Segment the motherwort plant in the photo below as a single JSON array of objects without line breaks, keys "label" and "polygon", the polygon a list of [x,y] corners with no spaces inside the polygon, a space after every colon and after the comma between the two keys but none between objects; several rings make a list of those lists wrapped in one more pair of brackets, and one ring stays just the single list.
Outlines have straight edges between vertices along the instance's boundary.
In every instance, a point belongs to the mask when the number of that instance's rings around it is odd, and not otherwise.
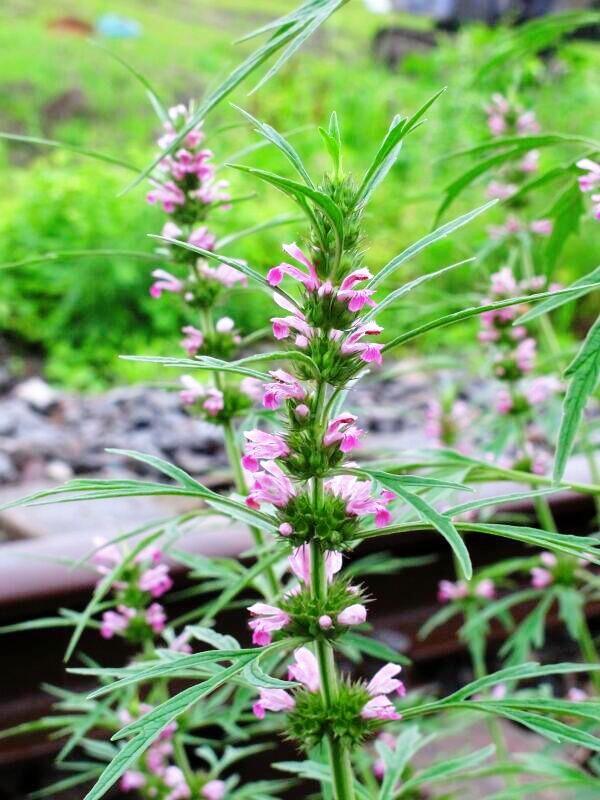
[{"label": "motherwort plant", "polygon": [[[515,721],[557,743],[572,742],[599,751],[600,741],[586,725],[596,706],[519,692],[518,680],[596,669],[597,665],[520,663],[492,675],[483,674],[447,698],[426,700],[408,692],[398,676],[405,657],[368,636],[368,607],[377,600],[368,596],[358,577],[344,572],[344,562],[365,540],[417,531],[437,531],[451,547],[461,582],[472,579],[472,566],[464,539],[470,532],[512,539],[556,553],[600,563],[600,549],[595,541],[522,526],[480,523],[469,513],[499,501],[488,497],[439,509],[449,493],[470,488],[464,482],[491,465],[451,451],[442,451],[435,465],[427,458],[360,465],[353,459],[366,436],[356,416],[345,407],[350,388],[368,371],[376,371],[392,351],[428,332],[486,313],[549,298],[547,291],[499,298],[440,317],[420,319],[412,291],[444,270],[421,276],[386,293],[381,289],[402,263],[486,210],[486,205],[434,230],[373,274],[367,253],[362,221],[368,202],[393,165],[404,140],[417,128],[435,97],[410,118],[396,117],[363,177],[357,181],[343,170],[340,132],[335,114],[321,132],[332,166],[320,181],[313,180],[293,146],[280,133],[246,114],[256,129],[286,157],[299,179],[242,166],[235,168],[280,190],[297,204],[309,224],[303,239],[283,245],[283,260],[275,259],[266,276],[243,261],[223,255],[179,225],[184,235],[158,237],[170,253],[181,248],[191,277],[158,275],[153,293],[173,292],[197,301],[211,270],[231,269],[274,298],[272,333],[280,348],[234,360],[202,351],[209,329],[198,326],[185,331],[189,358],[152,359],[191,374],[210,373],[219,392],[224,378],[232,375],[261,381],[260,398],[265,414],[239,438],[229,415],[223,417],[232,455],[241,443],[236,494],[216,494],[177,467],[155,457],[130,451],[127,455],[159,470],[172,482],[80,480],[20,502],[29,503],[141,495],[182,495],[198,499],[198,516],[208,509],[249,525],[255,533],[254,564],[249,568],[237,565],[224,578],[219,566],[200,562],[217,594],[200,612],[201,625],[183,631],[185,645],[194,637],[212,648],[190,653],[187,647],[156,647],[124,669],[77,669],[102,681],[90,699],[110,704],[131,690],[153,695],[148,706],[139,705],[112,739],[110,760],[86,798],[96,800],[120,779],[155,788],[140,766],[175,722],[184,730],[199,717],[204,724],[224,725],[228,737],[279,733],[294,744],[305,760],[277,764],[278,768],[320,783],[320,796],[343,800],[394,800],[437,780],[469,780],[474,768],[493,757],[494,746],[418,769],[410,763],[413,755],[444,727],[439,715],[468,710]],[[107,634],[135,632],[133,610],[148,637],[159,625],[148,620],[147,601],[165,588],[168,575],[135,551],[105,579],[88,613],[78,618],[73,642],[123,571],[142,593],[137,605],[118,593],[115,613],[103,621]],[[273,795],[269,782],[251,794],[222,779],[218,772],[196,779],[186,764],[188,753],[199,739],[187,736],[174,751],[193,796],[235,798]],[[253,647],[246,647],[214,630],[217,614],[243,599]],[[385,336],[379,313],[410,296],[410,327],[392,338]],[[361,652],[384,661],[367,680],[342,672],[340,658]],[[186,208],[176,190],[191,174],[168,163],[174,180],[167,199],[168,209]],[[148,535],[152,539],[176,537],[185,526],[180,518]],[[477,603],[492,600],[494,584],[482,580],[473,585]],[[372,763],[365,772],[363,745],[376,740],[375,779]],[[483,768],[518,772],[526,767],[501,762]],[[177,677],[188,684],[180,691],[163,691]],[[193,172],[192,202],[197,202],[197,172]],[[184,162],[206,165],[194,152]],[[506,684],[506,692],[487,693],[498,684]],[[464,591],[444,586],[448,598]],[[158,191],[151,198],[164,204],[165,196]]]}]

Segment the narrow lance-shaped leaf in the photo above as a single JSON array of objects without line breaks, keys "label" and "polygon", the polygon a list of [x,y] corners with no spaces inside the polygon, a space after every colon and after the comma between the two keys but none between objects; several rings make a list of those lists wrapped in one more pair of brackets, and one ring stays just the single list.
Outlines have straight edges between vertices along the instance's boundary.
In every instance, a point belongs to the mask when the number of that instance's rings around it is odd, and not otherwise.
[{"label": "narrow lance-shaped leaf", "polygon": [[0,132],[0,139],[3,139],[30,144],[63,149],[67,150],[126,169],[133,172],[139,172],[138,167],[115,157],[73,144],[65,142],[43,138],[3,132]]},{"label": "narrow lance-shaped leaf", "polygon": [[600,284],[600,265],[591,272],[576,281],[568,287],[574,289],[581,286],[581,291],[574,293],[570,296],[563,296],[553,297],[539,304],[525,313],[515,321],[514,325],[523,325],[528,323],[542,315],[550,312],[569,302],[573,302],[593,290],[597,289]]},{"label": "narrow lance-shaped leaf", "polygon": [[550,292],[545,292],[511,298],[479,306],[467,308],[433,320],[396,337],[385,345],[382,351],[386,352],[403,343],[432,330],[447,326],[455,323],[481,314],[487,311],[525,303],[529,303],[555,296],[571,294],[578,289],[573,287]]},{"label": "narrow lance-shaped leaf", "polygon": [[573,447],[578,427],[582,418],[587,401],[597,386],[600,375],[600,316],[590,330],[578,354],[565,373],[570,380],[564,401],[560,428],[558,438],[553,476],[556,481],[560,481],[564,474],[568,459]]},{"label": "narrow lance-shaped leaf", "polygon": [[[273,55],[295,39],[303,34],[317,15],[320,24],[349,0],[327,0],[324,5],[316,5],[313,0],[309,0],[294,12],[275,21],[265,30],[274,29],[274,33],[265,44],[252,53],[218,86],[202,101],[189,122],[170,145],[152,161],[125,190],[125,192],[142,182],[168,154],[180,147],[183,140],[207,115],[215,107],[237,87],[245,78],[264,63]],[[293,53],[294,49],[288,49],[286,56],[277,62],[277,69],[280,69]],[[316,26],[310,28],[309,35],[316,30]],[[270,70],[269,77],[273,77],[274,71]],[[301,41],[307,39],[306,34]]]},{"label": "narrow lance-shaped leaf", "polygon": [[396,269],[408,260],[437,241],[442,239],[488,210],[498,202],[496,200],[492,200],[477,208],[441,226],[421,239],[411,245],[385,265],[368,283],[368,288],[373,289],[394,273]]},{"label": "narrow lance-shaped leaf", "polygon": [[248,112],[238,106],[234,105],[232,106],[255,126],[255,130],[263,136],[280,150],[309,187],[314,188],[314,185],[299,155],[293,146],[275,129],[271,126],[258,120]]}]

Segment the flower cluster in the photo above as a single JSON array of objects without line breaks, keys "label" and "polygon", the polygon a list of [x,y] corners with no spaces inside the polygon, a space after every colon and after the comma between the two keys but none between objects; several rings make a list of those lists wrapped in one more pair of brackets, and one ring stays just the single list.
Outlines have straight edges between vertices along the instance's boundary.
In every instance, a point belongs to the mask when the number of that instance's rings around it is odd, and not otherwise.
[{"label": "flower cluster", "polygon": [[[198,796],[204,800],[224,800],[226,793],[226,784],[219,779],[200,780],[199,794],[195,793],[196,786],[191,786],[181,768],[173,763],[174,749],[173,739],[177,732],[177,722],[172,722],[165,727],[148,749],[141,760],[134,769],[128,769],[120,779],[120,789],[124,792],[137,792],[139,796],[154,800],[186,800]],[[119,720],[122,725],[127,725],[152,710],[152,706],[146,703],[138,704],[136,716],[127,709],[122,709],[119,713]]]},{"label": "flower cluster", "polygon": [[252,644],[263,646],[270,644],[274,633],[285,629],[286,634],[313,639],[321,637],[332,640],[352,626],[361,625],[366,621],[367,612],[361,587],[353,585],[343,578],[336,578],[342,567],[342,557],[339,552],[329,551],[325,553],[324,566],[328,587],[326,598],[315,598],[311,592],[312,560],[310,545],[302,545],[294,550],[288,560],[288,566],[299,583],[285,593],[278,607],[258,601],[248,608],[251,617],[248,625],[252,631]]},{"label": "flower cluster", "polygon": [[593,216],[600,221],[600,163],[587,158],[577,161],[577,167],[586,172],[578,178],[580,190],[586,193],[591,193],[592,207]]},{"label": "flower cluster", "polygon": [[[526,231],[536,235],[547,236],[552,233],[552,222],[547,219],[540,219],[529,222],[522,221],[513,211],[522,209],[525,200],[514,197],[525,180],[538,170],[539,162],[539,153],[535,150],[530,150],[503,165],[495,178],[488,184],[487,193],[490,198],[505,201],[513,210],[503,225],[490,228],[491,238],[504,238]],[[523,108],[497,92],[486,108],[488,128],[493,137],[529,136],[540,132],[540,127],[534,112]]]},{"label": "flower cluster", "polygon": [[437,598],[440,603],[446,603],[469,598],[476,598],[489,600],[494,598],[496,594],[496,588],[494,583],[490,578],[485,578],[479,581],[472,581],[468,583],[465,581],[459,581],[453,582],[446,580],[439,581],[438,588]]},{"label": "flower cluster", "polygon": [[116,569],[118,576],[112,584],[115,601],[115,608],[105,611],[102,617],[100,633],[103,638],[109,639],[116,635],[121,636],[134,643],[142,643],[162,633],[165,627],[167,619],[163,606],[155,601],[171,589],[173,583],[161,551],[153,547],[145,549],[132,559],[127,559],[127,554],[114,544],[103,545],[103,540],[99,540],[100,549],[94,554],[93,561],[97,570],[102,575],[112,574]]},{"label": "flower cluster", "polygon": [[378,723],[400,719],[401,715],[388,695],[403,697],[406,693],[405,685],[396,677],[402,668],[395,664],[387,664],[378,671],[369,682],[344,682],[339,687],[339,692],[333,706],[326,707],[320,694],[321,682],[317,659],[307,647],[301,647],[294,652],[294,661],[288,668],[288,680],[295,682],[295,688],[265,688],[260,690],[259,699],[253,704],[253,713],[262,720],[267,712],[283,712],[288,714],[287,726],[292,736],[308,745],[314,744],[327,736],[343,740],[348,744],[355,746],[376,729]]},{"label": "flower cluster", "polygon": [[364,322],[359,315],[365,308],[376,307],[372,298],[373,290],[360,286],[373,277],[367,268],[359,267],[343,278],[337,286],[328,278],[320,278],[315,265],[294,242],[283,246],[284,251],[304,269],[287,262],[280,263],[269,271],[267,278],[270,285],[278,287],[287,276],[299,283],[303,290],[300,305],[275,292],[274,301],[289,314],[272,318],[273,334],[279,340],[292,339],[295,346],[310,356],[318,368],[323,379],[335,386],[343,386],[362,363],[382,365],[382,344],[371,341],[370,337],[377,336],[384,330],[373,321]]}]

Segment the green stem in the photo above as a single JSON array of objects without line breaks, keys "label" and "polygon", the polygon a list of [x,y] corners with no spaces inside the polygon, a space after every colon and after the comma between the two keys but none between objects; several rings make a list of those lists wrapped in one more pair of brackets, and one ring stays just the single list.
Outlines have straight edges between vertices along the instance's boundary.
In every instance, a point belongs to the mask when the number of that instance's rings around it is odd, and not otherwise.
[{"label": "green stem", "polygon": [[175,761],[184,774],[187,782],[188,786],[193,786],[195,781],[195,774],[191,767],[181,735],[175,735],[173,740]]},{"label": "green stem", "polygon": [[[330,735],[327,739],[329,762],[333,783],[335,800],[354,800],[354,775],[349,750],[337,737]],[[320,684],[323,701],[326,707],[331,707],[338,695],[338,677],[333,649],[328,641],[319,636],[315,643],[316,658],[318,663]],[[310,545],[311,553],[311,590],[315,598],[322,601],[326,599],[328,591],[325,556],[317,541],[313,539]],[[315,442],[320,439],[326,424],[326,396],[324,383],[318,382],[316,389],[313,410],[315,425]],[[322,502],[324,488],[322,479],[315,477],[312,482],[312,500],[314,509],[319,508]]]},{"label": "green stem", "polygon": [[[328,745],[329,761],[333,783],[335,800],[355,800],[354,779],[349,750],[340,740],[333,736],[328,736]],[[330,644],[324,638],[318,638],[315,643],[316,656],[319,668],[320,687],[325,707],[331,707],[337,698],[338,690],[338,679],[333,650]],[[327,593],[327,580],[325,566],[325,557],[316,541],[312,541],[311,546],[311,586],[314,596],[320,599],[325,598]]]},{"label": "green stem", "polygon": [[[579,630],[577,639],[584,661],[588,664],[596,664],[600,663],[600,655],[596,646],[587,621],[584,614]],[[591,679],[596,692],[600,693],[600,673],[596,671],[591,673]]]}]

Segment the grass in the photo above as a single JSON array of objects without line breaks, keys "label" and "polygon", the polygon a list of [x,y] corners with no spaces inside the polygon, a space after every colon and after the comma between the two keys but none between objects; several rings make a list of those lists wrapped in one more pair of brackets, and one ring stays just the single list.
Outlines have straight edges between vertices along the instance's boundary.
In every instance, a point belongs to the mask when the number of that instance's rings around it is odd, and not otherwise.
[{"label": "grass", "polygon": [[[516,76],[501,74],[482,88],[473,85],[472,72],[493,49],[499,34],[475,27],[429,51],[411,53],[394,74],[371,57],[372,35],[389,20],[368,13],[358,0],[352,0],[282,72],[256,94],[248,96],[249,82],[230,99],[284,132],[309,125],[314,129],[295,134],[294,142],[313,173],[327,168],[316,129],[335,108],[342,122],[346,170],[363,172],[395,112],[410,113],[444,84],[450,88],[427,115],[428,123],[410,138],[386,184],[378,190],[367,221],[371,267],[377,269],[430,227],[443,187],[463,165],[439,160],[443,155],[487,137],[482,108],[490,91],[506,89]],[[0,22],[0,129],[65,140],[143,165],[150,161],[158,126],[141,87],[121,65],[82,38],[58,33],[48,25],[58,17],[75,16],[93,23],[107,7],[99,0],[55,3],[51,0],[4,0]],[[87,259],[5,271],[0,289],[0,326],[15,350],[44,352],[49,378],[89,389],[110,381],[155,376],[155,371],[115,359],[119,352],[174,353],[180,313],[167,302],[155,303],[147,297],[148,265],[121,257],[108,260]],[[129,176],[122,170],[63,152],[49,153],[29,146],[0,142],[0,175],[6,188],[0,200],[0,262],[10,262],[48,250],[100,248],[152,250],[146,234],[160,229],[163,215],[145,204],[143,187],[117,199]],[[232,45],[232,40],[266,20],[293,7],[293,1],[265,0],[250,5],[244,0],[191,0],[185,2],[118,0],[118,14],[136,19],[144,28],[141,38],[102,43],[145,75],[167,104],[200,96],[248,52],[252,44]],[[600,58],[592,46],[575,42],[562,48],[560,70],[551,75],[534,64],[522,65],[526,76],[523,102],[534,104],[544,130],[598,136],[600,90],[595,79]],[[485,228],[502,214],[496,211],[410,263],[398,277],[407,278],[472,255],[485,242]],[[258,190],[259,197],[215,221],[220,234],[291,210],[281,196],[227,172],[238,191]],[[579,239],[571,239],[552,278],[567,282],[592,269],[600,241],[599,226],[585,222]],[[244,125],[219,134],[215,131],[240,119],[226,102],[206,122],[216,160],[224,162],[255,139]],[[451,290],[455,302],[467,302],[496,264],[485,262],[453,272],[436,291],[418,295],[429,308],[447,300],[441,290]],[[302,237],[301,225],[248,238],[232,250],[263,270],[280,258],[280,242]],[[247,332],[265,321],[269,309],[259,296],[248,303],[233,295],[224,306]],[[286,166],[272,149],[266,148],[238,159],[244,163],[285,172]],[[387,316],[388,329],[400,329],[426,308],[416,309],[412,303]],[[455,206],[452,215],[482,203],[485,188],[480,184]],[[443,336],[444,344],[466,345],[473,332],[469,329]],[[71,113],[57,114],[57,100],[69,92],[75,101]],[[543,152],[544,166],[564,157],[564,153]],[[440,340],[430,340],[425,351],[437,349]],[[540,200],[539,215],[552,197]]]}]

